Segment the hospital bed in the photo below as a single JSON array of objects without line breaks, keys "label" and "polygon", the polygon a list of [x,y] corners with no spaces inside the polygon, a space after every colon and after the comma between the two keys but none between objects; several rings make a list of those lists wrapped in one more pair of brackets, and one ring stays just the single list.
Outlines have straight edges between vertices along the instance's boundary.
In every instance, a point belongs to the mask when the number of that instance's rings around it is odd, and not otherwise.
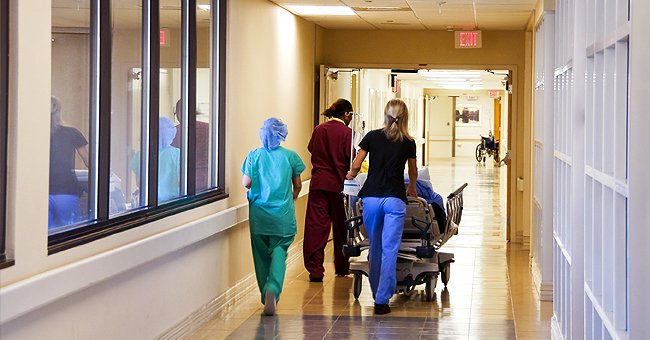
[{"label": "hospital bed", "polygon": [[[427,301],[431,301],[439,275],[442,282],[446,287],[450,277],[450,267],[454,260],[454,254],[440,251],[441,247],[454,235],[458,234],[458,227],[461,220],[463,207],[463,191],[467,185],[466,183],[447,196],[446,207],[447,216],[444,225],[439,225],[432,205],[422,198],[409,198],[406,210],[406,215],[400,248],[397,261],[397,286],[396,291],[409,295],[413,293],[417,285],[425,284],[424,292]],[[348,209],[351,213],[346,222],[348,233],[348,241],[343,250],[344,254],[350,257],[350,271],[354,276],[353,291],[356,300],[361,294],[363,276],[368,276],[369,266],[367,259],[369,244],[363,224],[362,211],[363,206],[360,201],[356,203],[356,209]],[[348,198],[349,203],[355,201]]]}]

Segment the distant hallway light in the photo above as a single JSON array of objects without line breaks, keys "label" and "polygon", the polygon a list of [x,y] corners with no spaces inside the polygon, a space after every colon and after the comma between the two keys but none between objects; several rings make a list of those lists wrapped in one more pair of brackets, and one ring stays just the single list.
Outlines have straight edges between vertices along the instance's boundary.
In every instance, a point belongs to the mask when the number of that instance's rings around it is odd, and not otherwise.
[{"label": "distant hallway light", "polygon": [[353,16],[357,14],[348,6],[320,6],[298,5],[290,5],[286,7],[292,12],[298,15],[303,15],[307,16],[312,15],[324,15],[347,16]]}]

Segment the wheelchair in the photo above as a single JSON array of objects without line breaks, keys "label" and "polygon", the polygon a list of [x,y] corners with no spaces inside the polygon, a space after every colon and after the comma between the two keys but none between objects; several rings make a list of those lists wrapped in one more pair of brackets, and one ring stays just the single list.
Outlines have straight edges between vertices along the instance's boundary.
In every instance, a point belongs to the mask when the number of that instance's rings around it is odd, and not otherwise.
[{"label": "wheelchair", "polygon": [[481,135],[481,142],[477,145],[475,155],[477,162],[485,162],[487,157],[493,157],[494,162],[500,162],[499,153],[499,142],[494,140],[494,136],[490,135],[489,137],[485,137]]}]

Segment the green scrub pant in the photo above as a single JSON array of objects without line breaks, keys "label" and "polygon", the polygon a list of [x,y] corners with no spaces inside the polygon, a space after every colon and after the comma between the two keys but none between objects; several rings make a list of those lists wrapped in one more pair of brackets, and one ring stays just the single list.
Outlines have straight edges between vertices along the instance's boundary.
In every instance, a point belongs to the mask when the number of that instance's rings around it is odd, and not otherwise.
[{"label": "green scrub pant", "polygon": [[275,296],[277,302],[282,291],[286,268],[287,251],[294,239],[296,235],[283,236],[251,234],[251,241],[256,277],[261,296],[261,301],[264,305],[266,292],[270,290]]}]

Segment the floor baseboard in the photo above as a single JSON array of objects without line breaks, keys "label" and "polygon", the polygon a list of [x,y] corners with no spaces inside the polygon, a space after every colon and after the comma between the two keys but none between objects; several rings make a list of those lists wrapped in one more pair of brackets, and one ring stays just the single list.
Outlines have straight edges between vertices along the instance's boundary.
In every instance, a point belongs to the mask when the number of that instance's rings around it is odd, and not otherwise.
[{"label": "floor baseboard", "polygon": [[[194,312],[185,319],[158,337],[159,340],[163,340],[182,339],[187,338],[195,332],[204,323],[216,315],[224,311],[235,308],[240,301],[248,297],[258,288],[254,272],[243,278],[230,288]],[[289,249],[287,257],[287,266],[292,263],[302,258],[302,248],[303,240],[299,240]]]}]

